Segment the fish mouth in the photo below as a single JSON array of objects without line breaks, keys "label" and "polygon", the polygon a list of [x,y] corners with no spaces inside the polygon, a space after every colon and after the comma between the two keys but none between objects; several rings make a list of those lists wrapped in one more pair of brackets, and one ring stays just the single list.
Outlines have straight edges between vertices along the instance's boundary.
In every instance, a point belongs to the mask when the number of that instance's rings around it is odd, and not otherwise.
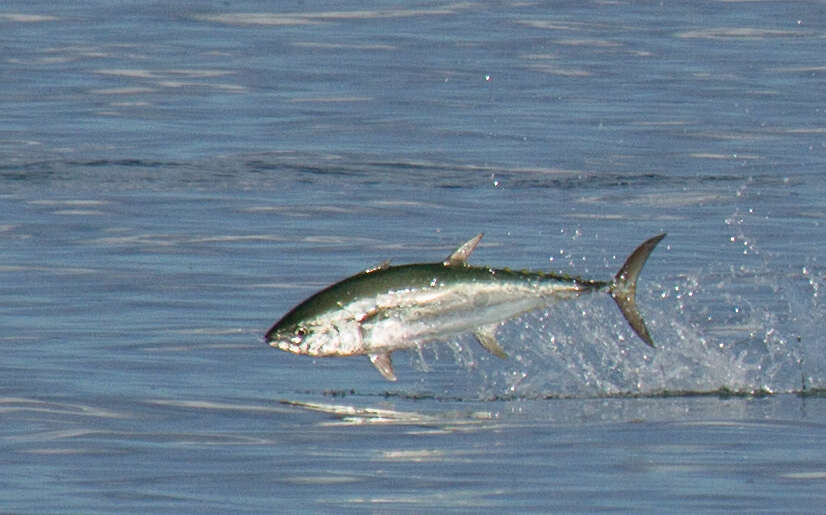
[{"label": "fish mouth", "polygon": [[297,354],[301,354],[302,352],[300,345],[294,343],[288,340],[276,339],[265,339],[265,342],[270,346],[277,349]]},{"label": "fish mouth", "polygon": [[302,345],[304,342],[302,338],[298,337],[292,333],[284,334],[280,334],[277,332],[270,332],[265,335],[263,339],[264,342],[271,347],[296,354],[303,354],[306,352]]}]

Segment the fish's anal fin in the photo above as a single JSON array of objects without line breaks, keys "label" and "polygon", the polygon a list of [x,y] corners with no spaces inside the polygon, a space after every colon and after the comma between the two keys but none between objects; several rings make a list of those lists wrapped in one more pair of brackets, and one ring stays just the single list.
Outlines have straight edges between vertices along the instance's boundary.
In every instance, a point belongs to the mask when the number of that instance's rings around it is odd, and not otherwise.
[{"label": "fish's anal fin", "polygon": [[498,327],[498,323],[493,325],[484,326],[474,330],[474,335],[480,344],[488,351],[492,354],[502,359],[507,359],[508,356],[499,344],[496,338],[495,333]]},{"label": "fish's anal fin", "polygon": [[446,266],[465,266],[470,255],[474,250],[483,236],[483,233],[479,233],[456,249],[443,263]]},{"label": "fish's anal fin", "polygon": [[390,381],[396,381],[397,377],[394,373],[392,366],[391,356],[389,352],[374,354],[369,354],[369,358],[371,362],[382,375],[385,378]]}]

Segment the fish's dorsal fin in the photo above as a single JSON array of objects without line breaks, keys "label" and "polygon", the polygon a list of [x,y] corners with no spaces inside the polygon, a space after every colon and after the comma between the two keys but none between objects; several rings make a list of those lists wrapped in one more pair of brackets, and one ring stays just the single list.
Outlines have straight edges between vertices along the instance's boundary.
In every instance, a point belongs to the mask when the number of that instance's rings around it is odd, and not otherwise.
[{"label": "fish's dorsal fin", "polygon": [[388,259],[378,264],[364,270],[363,273],[367,274],[378,271],[385,270],[390,267],[391,260]]},{"label": "fish's dorsal fin", "polygon": [[479,233],[456,249],[443,263],[446,266],[455,266],[460,265],[462,266],[467,265],[468,258],[476,247],[483,236],[483,233]]},{"label": "fish's dorsal fin", "polygon": [[502,359],[507,359],[508,356],[499,344],[496,338],[495,334],[499,324],[492,324],[494,325],[489,325],[478,328],[473,333],[479,343],[492,354]]},{"label": "fish's dorsal fin", "polygon": [[382,375],[385,378],[390,381],[396,381],[397,377],[394,373],[392,366],[391,356],[389,352],[374,354],[369,354],[369,358],[371,362]]}]

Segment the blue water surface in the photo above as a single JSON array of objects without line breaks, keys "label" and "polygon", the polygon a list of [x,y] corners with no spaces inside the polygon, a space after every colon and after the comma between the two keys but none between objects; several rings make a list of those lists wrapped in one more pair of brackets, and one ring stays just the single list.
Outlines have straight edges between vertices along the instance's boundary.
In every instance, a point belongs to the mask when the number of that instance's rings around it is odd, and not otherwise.
[{"label": "blue water surface", "polygon": [[[825,503],[826,345],[822,335],[826,204],[823,47],[826,13],[814,2],[373,2],[345,5],[336,2],[64,3],[13,0],[0,5],[0,357],[0,511],[9,513],[454,512],[817,513]],[[389,258],[394,263],[439,261],[477,232],[486,233],[472,263],[566,272],[609,280],[638,242],[667,231],[639,279],[639,305],[658,347],[651,349],[637,339],[606,294],[554,305],[503,325],[498,337],[511,359],[491,357],[468,336],[393,354],[398,383],[386,382],[364,357],[317,359],[280,352],[263,344],[263,333],[280,316],[315,290]]]}]

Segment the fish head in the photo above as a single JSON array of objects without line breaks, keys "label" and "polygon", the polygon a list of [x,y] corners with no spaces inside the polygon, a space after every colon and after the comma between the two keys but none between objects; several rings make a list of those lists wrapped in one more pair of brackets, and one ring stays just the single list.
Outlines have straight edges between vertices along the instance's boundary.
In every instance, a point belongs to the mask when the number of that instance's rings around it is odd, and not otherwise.
[{"label": "fish head", "polygon": [[[370,295],[355,295],[350,279],[337,283],[317,293],[296,306],[271,327],[265,336],[265,340],[270,346],[293,353],[319,357],[330,356],[348,356],[365,352],[362,334],[362,322],[375,306],[375,302]],[[363,274],[354,277],[361,279]]]},{"label": "fish head", "polygon": [[309,337],[312,331],[306,324],[294,324],[285,327],[280,324],[276,324],[265,334],[265,340],[270,346],[298,354],[307,354]]},{"label": "fish head", "polygon": [[270,346],[293,353],[320,357],[329,356],[344,356],[361,353],[362,344],[359,324],[354,320],[350,319],[321,317],[316,319],[278,322],[266,333],[265,340]]}]

